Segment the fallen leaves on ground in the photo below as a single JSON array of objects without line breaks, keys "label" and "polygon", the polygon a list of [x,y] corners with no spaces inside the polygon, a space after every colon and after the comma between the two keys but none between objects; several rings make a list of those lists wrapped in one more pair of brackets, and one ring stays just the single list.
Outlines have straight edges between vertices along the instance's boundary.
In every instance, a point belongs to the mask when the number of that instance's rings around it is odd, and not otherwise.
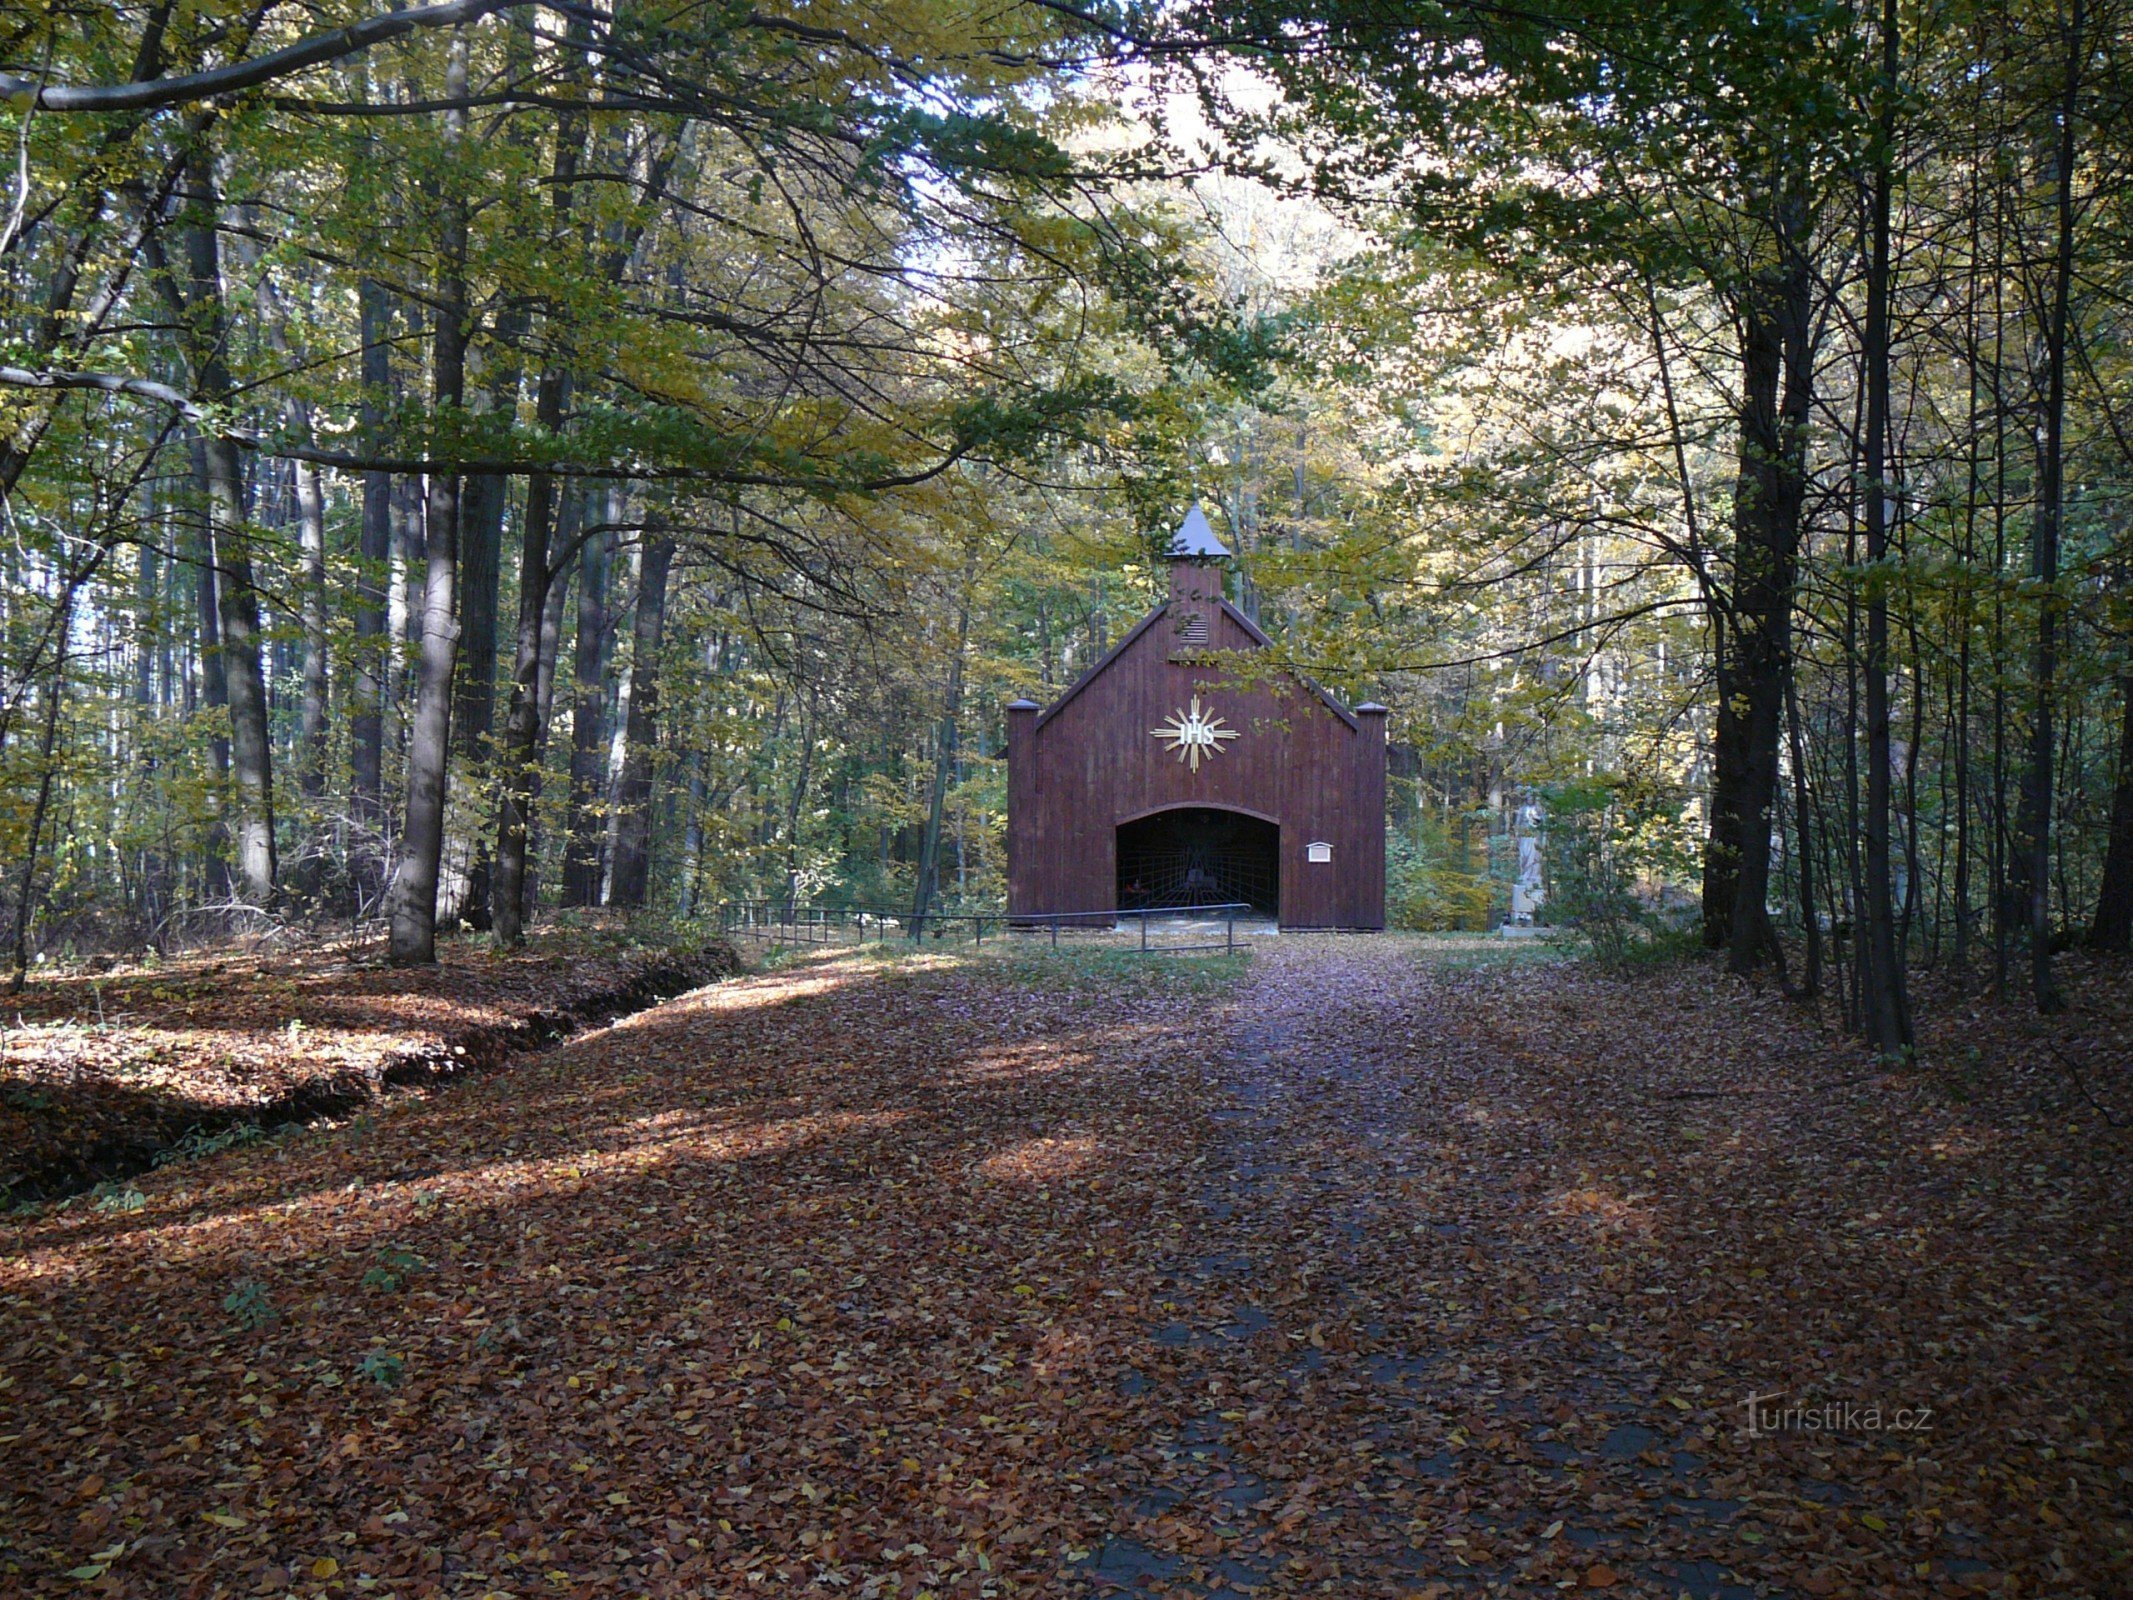
[{"label": "fallen leaves on ground", "polygon": [[[1465,964],[1415,940],[1282,938],[1237,965],[841,956],[723,984],[377,1118],[144,1177],[140,1210],[0,1220],[0,1576],[25,1593],[862,1595],[1209,1594],[2124,1594],[2129,1586],[2125,1135],[2020,1048],[2012,1013],[1968,1019],[1964,1077],[1877,1070],[1795,1008],[1693,966],[1621,981],[1530,958]],[[1749,1430],[1744,1401],[1775,1395],[1832,1421]],[[2088,1014],[2090,1045],[2124,1014]]]},{"label": "fallen leaves on ground", "polygon": [[375,949],[346,944],[262,954],[204,954],[110,972],[39,976],[7,1006],[11,1025],[0,1025],[0,1200],[47,1198],[134,1171],[190,1134],[201,1140],[229,1128],[358,1110],[393,1084],[428,1083],[459,1070],[493,1066],[507,1056],[733,971],[732,954],[721,946],[682,954],[633,950],[595,934],[543,935],[526,951],[502,956],[471,940],[446,941],[434,968],[389,968]]}]

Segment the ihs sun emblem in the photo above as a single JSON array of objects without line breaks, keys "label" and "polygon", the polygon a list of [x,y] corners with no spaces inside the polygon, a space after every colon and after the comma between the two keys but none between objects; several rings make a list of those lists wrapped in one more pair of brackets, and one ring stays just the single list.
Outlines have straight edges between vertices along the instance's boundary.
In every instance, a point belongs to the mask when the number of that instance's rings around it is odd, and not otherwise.
[{"label": "ihs sun emblem", "polygon": [[1187,712],[1171,714],[1165,726],[1150,730],[1152,735],[1160,740],[1196,773],[1203,753],[1210,756],[1221,753],[1222,742],[1238,738],[1240,733],[1227,727],[1223,718],[1210,715],[1203,711],[1199,697],[1194,695]]}]

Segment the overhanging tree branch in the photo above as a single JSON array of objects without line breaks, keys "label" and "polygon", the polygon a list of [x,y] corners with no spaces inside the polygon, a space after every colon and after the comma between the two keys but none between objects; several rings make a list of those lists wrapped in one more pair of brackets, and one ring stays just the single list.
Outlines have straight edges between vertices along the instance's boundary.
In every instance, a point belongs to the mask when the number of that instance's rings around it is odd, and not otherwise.
[{"label": "overhanging tree branch", "polygon": [[609,481],[707,482],[744,488],[788,489],[817,494],[876,493],[919,485],[939,476],[976,451],[978,442],[964,439],[946,448],[931,462],[908,471],[847,478],[832,471],[787,473],[648,462],[611,463],[512,458],[450,459],[427,456],[387,456],[331,449],[287,441],[225,424],[182,391],[164,383],[132,375],[0,366],[0,388],[89,392],[137,397],[170,407],[187,420],[237,444],[279,458],[355,472],[380,471],[403,475],[440,473],[509,476],[537,473]]},{"label": "overhanging tree branch", "polygon": [[39,371],[13,366],[0,366],[0,386],[49,391],[82,391],[131,396],[152,400],[172,408],[187,420],[204,425],[211,425],[207,413],[182,391],[157,381],[128,375],[49,370]]},{"label": "overhanging tree branch", "polygon": [[372,46],[421,29],[466,24],[499,12],[541,5],[560,12],[572,9],[553,0],[449,0],[445,3],[392,12],[313,36],[265,55],[192,74],[111,85],[48,85],[18,74],[0,73],[0,95],[12,109],[83,113],[151,110],[191,103],[250,88],[364,51]]}]

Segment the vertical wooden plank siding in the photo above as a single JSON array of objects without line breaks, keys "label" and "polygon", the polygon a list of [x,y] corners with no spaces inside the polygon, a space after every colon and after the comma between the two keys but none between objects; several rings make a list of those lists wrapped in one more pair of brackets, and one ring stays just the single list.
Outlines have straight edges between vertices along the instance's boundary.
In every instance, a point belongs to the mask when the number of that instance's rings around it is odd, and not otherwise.
[{"label": "vertical wooden plank siding", "polygon": [[[1041,712],[1024,701],[1009,709],[1009,903],[1015,916],[1116,908],[1116,830],[1121,823],[1176,807],[1224,807],[1274,822],[1279,828],[1280,917],[1283,927],[1381,928],[1384,923],[1385,715],[1380,707],[1354,713],[1265,658],[1266,637],[1220,598],[1218,573],[1183,561],[1174,567],[1172,600],[1154,612],[1060,699]],[[1187,709],[1196,694],[1205,713],[1220,717],[1240,735],[1191,769],[1152,732]],[[1185,648],[1177,641],[1195,617],[1206,626],[1207,648]],[[1332,846],[1330,863],[1307,861],[1313,841]]]}]

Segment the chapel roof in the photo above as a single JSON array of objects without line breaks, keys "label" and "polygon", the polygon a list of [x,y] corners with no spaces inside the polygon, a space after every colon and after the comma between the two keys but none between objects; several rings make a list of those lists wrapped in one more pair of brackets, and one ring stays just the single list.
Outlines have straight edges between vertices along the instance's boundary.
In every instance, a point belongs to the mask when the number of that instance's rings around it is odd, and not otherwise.
[{"label": "chapel roof", "polygon": [[1172,559],[1210,560],[1227,558],[1232,554],[1217,538],[1200,507],[1196,503],[1189,510],[1180,526],[1173,536],[1168,552]]}]

